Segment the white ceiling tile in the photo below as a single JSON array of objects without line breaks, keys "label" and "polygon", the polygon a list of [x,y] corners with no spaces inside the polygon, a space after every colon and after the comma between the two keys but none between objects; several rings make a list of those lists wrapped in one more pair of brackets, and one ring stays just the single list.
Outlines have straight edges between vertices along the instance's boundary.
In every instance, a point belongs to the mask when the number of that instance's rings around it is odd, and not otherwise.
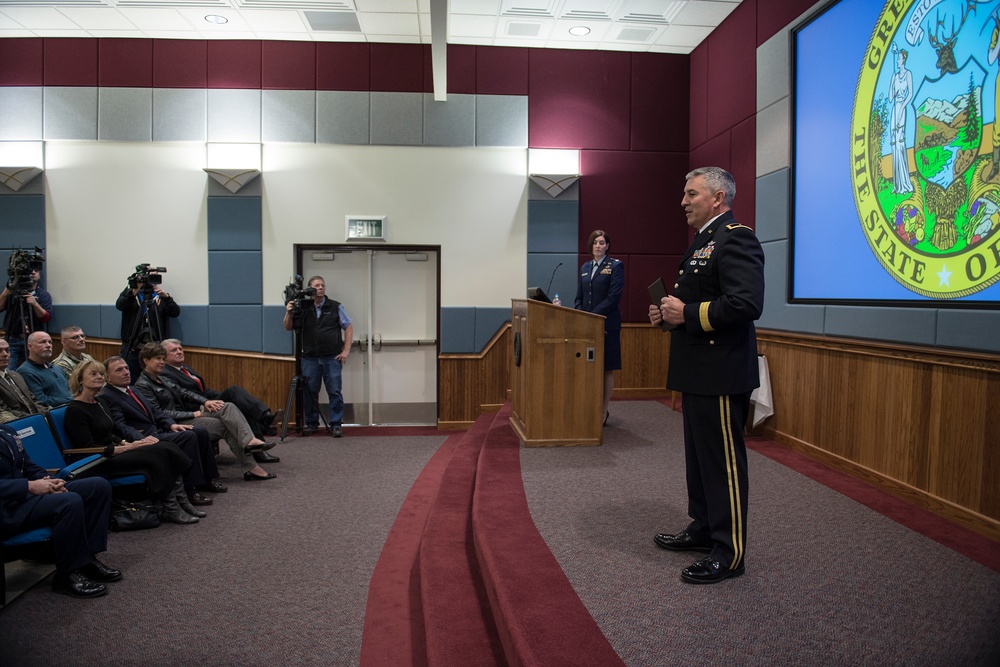
[{"label": "white ceiling tile", "polygon": [[408,14],[359,13],[358,16],[359,22],[364,32],[374,35],[409,35],[418,36],[420,31],[419,21],[416,13]]},{"label": "white ceiling tile", "polygon": [[673,25],[708,26],[717,26],[739,5],[735,3],[698,0],[689,0],[684,6],[673,21]]},{"label": "white ceiling tile", "polygon": [[26,28],[16,21],[0,11],[0,30],[25,30]]},{"label": "white ceiling tile", "polygon": [[312,41],[311,36],[306,32],[280,32],[256,31],[257,38],[264,40],[285,41]]},{"label": "white ceiling tile", "polygon": [[359,12],[390,13],[406,13],[411,12],[416,13],[419,9],[416,0],[356,0],[356,5]]},{"label": "white ceiling tile", "polygon": [[57,38],[85,38],[90,37],[89,32],[82,30],[56,29],[51,29],[37,28],[32,30],[33,34],[38,37]]},{"label": "white ceiling tile", "polygon": [[494,41],[494,45],[499,46],[534,48],[544,48],[547,40],[531,39],[516,39],[505,37],[497,37]]},{"label": "white ceiling tile", "polygon": [[145,31],[192,31],[192,26],[186,18],[173,8],[154,8],[119,8],[119,11],[135,25]]},{"label": "white ceiling tile", "polygon": [[696,47],[711,33],[712,28],[708,27],[692,26],[678,27],[672,26],[668,26],[663,32],[656,42],[657,45],[663,45]]},{"label": "white ceiling tile", "polygon": [[251,31],[237,31],[231,32],[209,31],[203,31],[199,33],[199,39],[214,40],[253,40],[257,39],[256,34]]},{"label": "white ceiling tile", "polygon": [[249,27],[256,31],[299,33],[306,33],[306,27],[298,11],[244,10],[240,12]]},{"label": "white ceiling tile", "polygon": [[87,31],[91,37],[98,38],[145,38],[147,37],[144,31],[136,30],[102,30],[92,29]]},{"label": "white ceiling tile", "polygon": [[486,37],[475,37],[463,36],[461,37],[453,37],[448,40],[449,44],[483,46],[489,46],[494,44],[494,40],[492,36]]},{"label": "white ceiling tile", "polygon": [[493,16],[498,16],[500,9],[500,0],[451,0],[450,7],[452,15],[457,14],[473,14]]},{"label": "white ceiling tile", "polygon": [[115,9],[109,8],[83,7],[60,7],[59,11],[80,27],[89,30],[135,30],[136,26]]},{"label": "white ceiling tile", "polygon": [[652,45],[649,49],[649,53],[658,53],[675,54],[688,55],[693,51],[693,47],[674,46]]},{"label": "white ceiling tile", "polygon": [[203,39],[202,35],[196,31],[190,30],[186,31],[148,30],[144,30],[145,36],[152,39],[187,39],[192,40]]},{"label": "white ceiling tile", "polygon": [[[614,25],[611,21],[575,20],[556,20],[550,33],[550,39],[558,39],[562,41],[571,42],[577,41],[584,42],[600,42],[608,32]],[[586,35],[578,37],[570,34],[569,31],[573,27],[586,27],[590,29],[590,33]]]},{"label": "white ceiling tile", "polygon": [[421,43],[418,35],[393,35],[367,34],[367,41],[371,43],[403,43],[412,44]]},{"label": "white ceiling tile", "polygon": [[47,31],[77,30],[81,28],[66,16],[55,9],[50,7],[4,7],[4,13],[23,27],[34,30],[41,29]]},{"label": "white ceiling tile", "polygon": [[[212,8],[199,8],[183,7],[178,10],[195,29],[201,32],[209,31],[223,34],[230,31],[237,32],[245,32],[251,30],[242,18],[240,12],[233,10],[224,10]],[[220,25],[211,23],[205,20],[206,15],[219,15],[228,19],[228,23]],[[245,39],[244,37],[234,38],[232,39]]]},{"label": "white ceiling tile", "polygon": [[460,15],[452,14],[449,20],[449,30],[450,36],[477,37],[491,37],[496,33],[497,18],[494,16],[486,16]]},{"label": "white ceiling tile", "polygon": [[319,42],[355,42],[367,42],[368,40],[366,35],[362,33],[339,33],[333,34],[325,32],[316,32],[312,34],[313,40]]},{"label": "white ceiling tile", "polygon": [[32,37],[37,36],[31,30],[23,29],[0,29],[0,38],[15,38]]},{"label": "white ceiling tile", "polygon": [[634,43],[622,42],[604,41],[597,47],[601,50],[616,51],[639,52],[645,52],[650,50],[653,45],[652,44],[646,45]]}]

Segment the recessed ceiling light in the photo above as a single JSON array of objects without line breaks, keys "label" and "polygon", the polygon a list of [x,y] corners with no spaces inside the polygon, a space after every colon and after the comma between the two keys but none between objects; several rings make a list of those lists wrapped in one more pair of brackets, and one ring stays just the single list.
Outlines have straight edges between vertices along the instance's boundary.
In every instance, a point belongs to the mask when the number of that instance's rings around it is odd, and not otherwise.
[{"label": "recessed ceiling light", "polygon": [[208,22],[215,24],[220,25],[228,23],[228,19],[224,16],[213,14],[205,15],[204,19]]},{"label": "recessed ceiling light", "polygon": [[591,31],[589,27],[583,26],[577,26],[570,28],[568,32],[572,35],[577,36],[584,36],[588,35]]}]

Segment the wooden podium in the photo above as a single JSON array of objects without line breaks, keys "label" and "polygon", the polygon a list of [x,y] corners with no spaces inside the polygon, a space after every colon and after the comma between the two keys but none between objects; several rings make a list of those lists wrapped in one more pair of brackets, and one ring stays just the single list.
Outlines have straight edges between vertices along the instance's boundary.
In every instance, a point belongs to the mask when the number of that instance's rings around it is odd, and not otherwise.
[{"label": "wooden podium", "polygon": [[603,441],[604,335],[604,316],[526,299],[513,299],[512,304],[512,414],[509,421],[521,441],[527,447],[546,446],[601,445]]}]

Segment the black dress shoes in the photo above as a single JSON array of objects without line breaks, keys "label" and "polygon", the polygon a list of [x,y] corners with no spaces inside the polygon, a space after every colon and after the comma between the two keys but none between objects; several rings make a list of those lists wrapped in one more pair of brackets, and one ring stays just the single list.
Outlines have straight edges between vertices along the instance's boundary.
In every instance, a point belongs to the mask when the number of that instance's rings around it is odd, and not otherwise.
[{"label": "black dress shoes", "polygon": [[213,499],[207,497],[200,493],[196,492],[189,496],[189,500],[191,505],[200,506],[205,506],[213,504]]},{"label": "black dress shoes", "polygon": [[244,479],[247,481],[264,481],[278,477],[273,473],[266,473],[268,474],[263,476],[259,475],[256,475],[249,471],[244,473]]},{"label": "black dress shoes", "polygon": [[280,462],[280,457],[272,455],[267,452],[258,452],[253,455],[254,460],[259,463],[275,463]]},{"label": "black dress shoes", "polygon": [[661,533],[654,536],[654,541],[656,545],[662,548],[674,551],[693,551],[705,553],[710,553],[712,547],[711,543],[695,540],[686,530],[674,535]]},{"label": "black dress shoes", "polygon": [[271,426],[276,422],[281,422],[284,415],[284,408],[279,408],[277,412],[272,412],[268,409],[261,417],[260,422],[262,426],[266,428]]},{"label": "black dress shoes", "polygon": [[107,566],[96,559],[94,561],[83,566],[78,571],[94,582],[104,583],[118,581],[122,579],[123,575],[121,571]]},{"label": "black dress shoes", "polygon": [[249,444],[244,447],[244,451],[247,453],[257,453],[266,451],[271,449],[276,446],[277,443],[273,442],[264,442],[260,443],[254,444]]},{"label": "black dress shoes", "polygon": [[52,587],[53,591],[78,598],[91,598],[103,596],[107,593],[107,587],[102,583],[95,582],[90,579],[80,571],[76,571],[63,578],[58,577],[53,580]]},{"label": "black dress shoes", "polygon": [[216,480],[212,480],[196,488],[200,491],[215,493],[224,493],[228,491],[228,488],[220,482]]},{"label": "black dress shoes", "polygon": [[318,426],[305,426],[302,431],[302,436],[310,436],[314,434],[318,431]]},{"label": "black dress shoes", "polygon": [[681,577],[685,582],[696,584],[708,584],[717,583],[726,579],[740,576],[745,573],[745,567],[742,562],[733,570],[710,557],[706,556],[681,571]]}]

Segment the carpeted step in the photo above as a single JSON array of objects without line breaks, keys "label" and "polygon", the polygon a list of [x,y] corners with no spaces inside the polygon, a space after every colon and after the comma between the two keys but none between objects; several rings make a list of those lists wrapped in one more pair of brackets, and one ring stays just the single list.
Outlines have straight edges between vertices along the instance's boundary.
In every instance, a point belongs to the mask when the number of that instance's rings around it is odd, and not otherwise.
[{"label": "carpeted step", "polygon": [[505,663],[473,547],[471,517],[472,501],[480,452],[494,415],[480,417],[462,440],[449,461],[425,526],[420,546],[419,571],[426,646],[427,664],[432,667],[460,665],[464,667],[495,667]]},{"label": "carpeted step", "polygon": [[491,425],[479,457],[472,513],[473,537],[480,568],[507,663],[526,667],[583,666],[607,667],[623,664],[585,607],[535,526],[529,511],[521,475],[519,442],[508,422],[511,410],[509,400]]},{"label": "carpeted step", "polygon": [[462,441],[469,435],[468,431],[450,436],[428,461],[411,488],[389,533],[370,580],[361,645],[360,664],[365,667],[385,666],[390,667],[420,667],[427,664],[423,615],[421,605],[418,559],[423,531],[449,462]]}]

